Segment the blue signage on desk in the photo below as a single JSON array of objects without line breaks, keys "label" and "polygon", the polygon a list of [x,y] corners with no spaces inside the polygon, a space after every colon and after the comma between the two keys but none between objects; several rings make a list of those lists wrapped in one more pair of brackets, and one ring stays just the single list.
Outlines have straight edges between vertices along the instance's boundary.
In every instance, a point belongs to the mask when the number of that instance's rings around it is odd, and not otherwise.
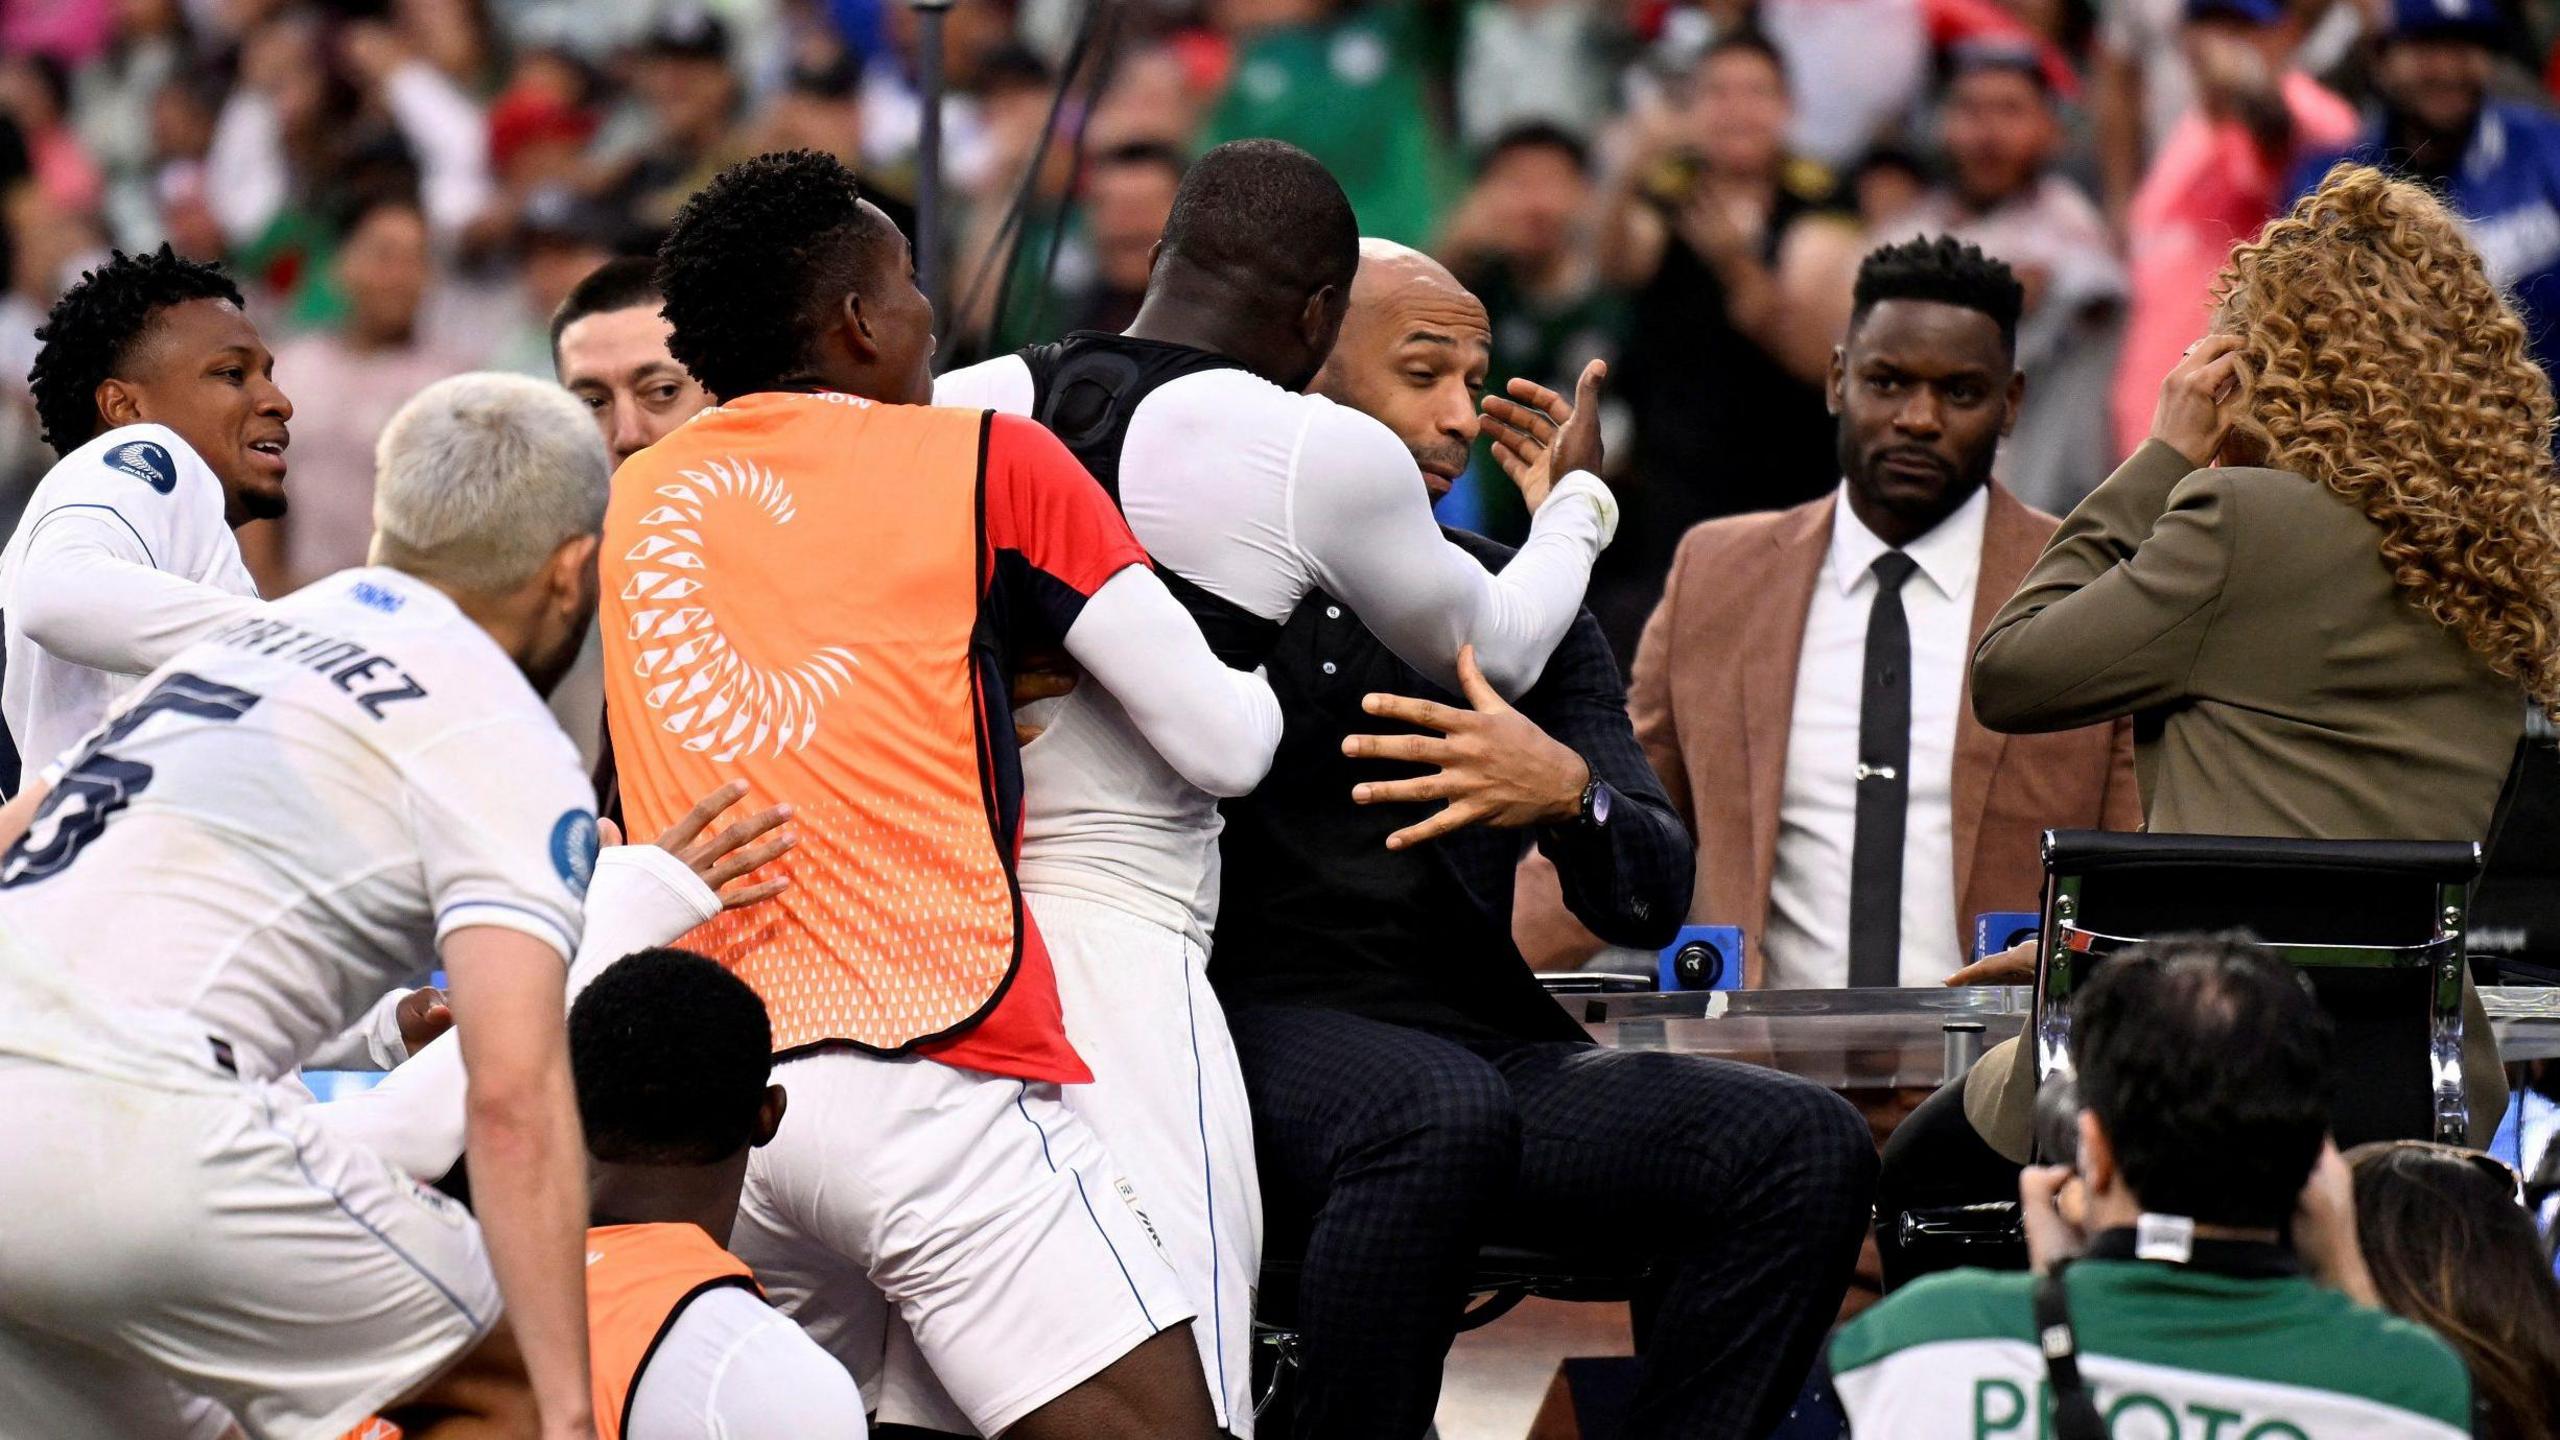
[{"label": "blue signage on desk", "polygon": [[1981,912],[1976,918],[1971,959],[1977,962],[2021,943],[2035,940],[2040,933],[2041,915],[2037,912],[1995,912]]}]

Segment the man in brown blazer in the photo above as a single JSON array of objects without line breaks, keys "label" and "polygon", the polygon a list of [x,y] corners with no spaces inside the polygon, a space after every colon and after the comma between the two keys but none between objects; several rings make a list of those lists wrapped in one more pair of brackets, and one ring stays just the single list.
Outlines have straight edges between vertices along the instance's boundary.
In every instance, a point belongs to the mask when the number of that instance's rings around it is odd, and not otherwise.
[{"label": "man in brown blazer", "polygon": [[[2047,828],[2139,828],[2141,812],[2126,721],[2036,735],[1998,735],[1975,721],[1966,671],[1986,625],[2034,564],[2058,524],[1988,481],[1993,456],[2024,391],[2012,364],[2017,282],[1972,247],[1937,240],[1883,248],[1862,267],[1848,344],[1834,357],[1830,404],[1840,419],[1841,490],[1795,509],[1708,521],[1687,534],[1637,651],[1629,704],[1637,733],[1698,843],[1693,921],[1744,929],[1746,986],[1941,982],[1965,963],[1975,914],[2037,909],[2041,891],[2040,833]],[[1601,947],[1562,907],[1551,871],[1536,859],[1524,866],[1514,929],[1523,952],[1542,968],[1572,968]],[[1878,679],[1901,688],[1904,744],[1873,732],[1896,708],[1867,698]],[[1884,567],[1899,566],[1897,595],[1882,596]],[[1861,969],[1855,948],[1887,952]]]}]

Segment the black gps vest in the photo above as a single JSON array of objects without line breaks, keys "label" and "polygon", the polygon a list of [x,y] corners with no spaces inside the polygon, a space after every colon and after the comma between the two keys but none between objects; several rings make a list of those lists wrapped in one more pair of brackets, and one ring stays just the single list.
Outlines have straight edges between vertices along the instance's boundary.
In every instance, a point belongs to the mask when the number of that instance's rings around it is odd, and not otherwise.
[{"label": "black gps vest", "polygon": [[[1033,380],[1033,416],[1069,449],[1101,485],[1115,505],[1120,505],[1120,459],[1130,421],[1144,398],[1171,381],[1206,371],[1243,368],[1228,357],[1190,347],[1095,332],[1076,332],[1052,344],[1030,347],[1020,352]],[[1215,595],[1160,564],[1155,569],[1173,595],[1195,619],[1216,656],[1232,668],[1249,669],[1262,663],[1281,637],[1282,624]],[[1204,468],[1215,461],[1204,456]]]}]

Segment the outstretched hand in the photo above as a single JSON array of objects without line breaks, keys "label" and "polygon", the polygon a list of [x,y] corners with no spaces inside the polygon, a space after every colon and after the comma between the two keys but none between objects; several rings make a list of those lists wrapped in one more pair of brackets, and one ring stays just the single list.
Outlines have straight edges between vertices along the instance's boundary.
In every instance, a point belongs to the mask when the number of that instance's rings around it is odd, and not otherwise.
[{"label": "outstretched hand", "polygon": [[[702,834],[722,815],[745,796],[749,787],[742,781],[730,781],[715,789],[651,843],[679,858],[714,891],[721,894],[724,910],[740,909],[774,897],[790,886],[789,877],[780,876],[724,892],[722,887],[760,871],[796,845],[796,835],[773,833],[793,815],[792,806],[776,805],[741,819],[705,839]],[[598,821],[601,842],[608,846],[624,843],[620,828],[607,818]]]},{"label": "outstretched hand", "polygon": [[1438,773],[1404,780],[1362,783],[1353,787],[1354,802],[1362,805],[1436,799],[1449,802],[1425,820],[1389,835],[1387,848],[1399,851],[1471,825],[1515,828],[1576,818],[1590,774],[1586,761],[1506,703],[1481,674],[1471,644],[1458,652],[1459,678],[1472,709],[1460,710],[1423,699],[1379,693],[1364,696],[1364,712],[1440,731],[1441,735],[1351,735],[1342,742],[1345,756],[1414,762],[1438,767]]},{"label": "outstretched hand", "polygon": [[1583,469],[1597,474],[1604,461],[1598,404],[1608,369],[1606,362],[1594,359],[1582,371],[1571,406],[1557,392],[1524,378],[1514,377],[1507,386],[1511,398],[1487,395],[1481,404],[1496,461],[1519,490],[1532,514],[1543,504],[1557,477]]}]

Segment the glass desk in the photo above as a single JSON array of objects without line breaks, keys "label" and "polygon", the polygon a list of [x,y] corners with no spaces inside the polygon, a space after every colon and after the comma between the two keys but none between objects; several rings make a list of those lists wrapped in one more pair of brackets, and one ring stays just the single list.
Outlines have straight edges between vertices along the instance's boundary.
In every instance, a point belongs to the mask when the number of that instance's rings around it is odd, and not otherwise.
[{"label": "glass desk", "polygon": [[[1720,992],[1573,993],[1555,997],[1602,1045],[1702,1055],[1768,1066],[1835,1089],[1937,1086],[1968,1068],[1983,1049],[2021,1033],[2032,1001],[2029,986]],[[2560,1058],[2560,987],[2484,987],[2481,993],[2507,1061]]]}]

